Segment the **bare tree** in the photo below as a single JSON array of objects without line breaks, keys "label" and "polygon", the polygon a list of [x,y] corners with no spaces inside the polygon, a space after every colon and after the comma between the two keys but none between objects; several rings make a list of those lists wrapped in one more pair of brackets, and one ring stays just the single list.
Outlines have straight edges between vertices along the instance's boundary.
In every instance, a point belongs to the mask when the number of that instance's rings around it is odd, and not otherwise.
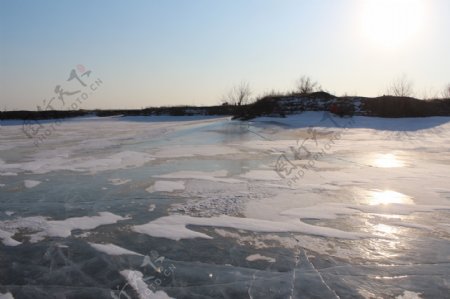
[{"label": "bare tree", "polygon": [[306,76],[302,76],[301,78],[297,80],[296,85],[297,92],[301,94],[302,95],[309,94],[313,92],[318,91],[322,88],[321,87],[318,83],[318,82],[312,80],[310,77]]},{"label": "bare tree", "polygon": [[414,95],[412,82],[405,76],[407,75],[404,75],[394,80],[390,87],[388,87],[387,92],[388,95],[390,95],[402,97],[410,97]]},{"label": "bare tree", "polygon": [[450,84],[448,84],[442,93],[442,97],[446,99],[450,99]]},{"label": "bare tree", "polygon": [[437,99],[439,96],[437,91],[431,87],[427,89],[425,88],[424,87],[421,98],[424,100],[428,100]]},{"label": "bare tree", "polygon": [[224,97],[221,102],[231,105],[239,106],[247,104],[250,100],[250,97],[252,93],[248,82],[243,81],[238,85],[234,86]]}]

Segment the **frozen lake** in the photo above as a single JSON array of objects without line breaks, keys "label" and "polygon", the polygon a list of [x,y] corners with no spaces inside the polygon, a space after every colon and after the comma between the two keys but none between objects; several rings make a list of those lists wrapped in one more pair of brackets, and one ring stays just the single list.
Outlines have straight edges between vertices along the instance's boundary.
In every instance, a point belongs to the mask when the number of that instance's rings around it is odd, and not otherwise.
[{"label": "frozen lake", "polygon": [[322,112],[310,112],[286,118],[261,118],[248,122],[233,121],[228,118],[182,117],[143,117],[77,118],[55,125],[52,120],[34,124],[36,135],[32,137],[20,121],[2,122],[0,141],[0,298],[368,298],[450,298],[450,117],[387,119],[362,117],[338,118]]}]

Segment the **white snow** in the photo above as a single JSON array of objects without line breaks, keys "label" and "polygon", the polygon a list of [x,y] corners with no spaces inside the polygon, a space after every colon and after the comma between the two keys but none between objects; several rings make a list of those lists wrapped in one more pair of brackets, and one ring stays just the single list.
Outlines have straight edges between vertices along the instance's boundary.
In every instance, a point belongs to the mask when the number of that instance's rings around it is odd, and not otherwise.
[{"label": "white snow", "polygon": [[246,257],[246,260],[249,261],[256,261],[261,260],[266,261],[272,263],[274,263],[276,260],[273,258],[265,256],[258,254],[254,254]]},{"label": "white snow", "polygon": [[154,157],[146,153],[141,152],[129,151],[124,151],[114,154],[113,154],[106,158],[90,158],[89,160],[85,160],[78,163],[74,161],[74,163],[65,169],[76,171],[86,171],[91,173],[95,173],[103,171],[120,169],[131,168],[135,168],[143,165],[150,161],[154,160]]},{"label": "white snow", "polygon": [[56,221],[47,221],[47,227],[44,233],[45,236],[56,237],[67,237],[71,235],[71,231],[75,229],[88,230],[93,229],[99,226],[109,224],[115,223],[119,221],[129,219],[107,212],[100,212],[99,216],[95,216],[89,217],[87,216],[70,218],[64,220]]},{"label": "white snow", "polygon": [[0,229],[0,239],[1,239],[3,244],[7,246],[16,246],[22,243],[18,241],[13,239],[12,236],[15,234]]},{"label": "white snow", "polygon": [[42,183],[40,181],[32,180],[24,180],[24,184],[26,188],[31,188],[35,187],[40,184]]},{"label": "white snow", "polygon": [[111,185],[115,185],[116,186],[125,184],[131,182],[131,180],[129,179],[122,179],[118,178],[115,178],[107,180],[109,181]]},{"label": "white snow", "polygon": [[361,205],[337,203],[326,203],[309,207],[292,209],[281,212],[281,215],[292,216],[296,216],[302,219],[312,218],[315,219],[334,219],[338,217],[338,215],[353,215],[360,212],[375,214],[404,215],[407,215],[418,212],[430,212],[440,210],[450,210],[450,205],[446,206],[430,205],[420,205],[402,204],[394,203],[390,204],[368,205]]},{"label": "white snow", "polygon": [[303,208],[296,208],[283,211],[280,213],[281,215],[298,217],[300,219],[336,219],[340,215],[351,215],[356,214],[360,212],[355,207],[357,206],[349,206],[341,204],[330,203],[326,204],[322,204]]},{"label": "white snow", "polygon": [[429,225],[425,225],[403,221],[399,222],[400,221],[395,221],[393,222],[389,222],[389,225],[401,226],[403,227],[419,229],[427,230],[432,231],[433,229],[433,227]]},{"label": "white snow", "polygon": [[[173,215],[162,217],[143,225],[138,225],[133,227],[134,231],[156,237],[161,237],[176,240],[191,238],[211,238],[209,235],[186,228],[187,225],[230,228],[259,232],[294,232],[327,237],[350,239],[367,238],[371,235],[355,232],[348,232],[331,228],[307,224],[301,221],[301,219],[334,219],[341,215],[354,215],[360,213],[399,215],[408,215],[417,212],[430,212],[438,210],[450,210],[450,206],[420,205],[401,204],[377,205],[364,205],[333,203],[326,203],[309,207],[289,209],[281,212],[278,217],[272,217],[270,220],[251,218],[232,217],[224,215],[213,217],[204,218],[181,215]],[[415,224],[409,223],[410,228]],[[421,227],[419,224],[415,227]]]},{"label": "white snow", "polygon": [[132,270],[123,270],[119,272],[128,282],[138,295],[139,299],[171,299],[165,292],[161,290],[154,292],[148,288],[148,286],[144,280],[145,279],[143,275],[140,271]]},{"label": "white snow", "polygon": [[115,256],[118,255],[135,255],[142,256],[142,254],[137,253],[118,246],[113,244],[101,244],[93,243],[89,242],[90,247],[91,246],[95,249],[101,252],[106,254]]},{"label": "white snow", "polygon": [[188,179],[205,180],[217,182],[232,183],[242,183],[243,181],[231,178],[226,178],[227,174],[228,174],[226,170],[221,170],[217,171],[206,172],[200,171],[180,171],[172,173],[161,175],[154,176],[159,178],[174,179]]},{"label": "white snow", "polygon": [[146,191],[150,193],[155,192],[168,192],[181,191],[185,189],[185,182],[183,181],[156,181],[153,185],[146,189]]},{"label": "white snow", "polygon": [[248,172],[245,173],[240,176],[247,179],[257,180],[268,181],[279,181],[283,179],[273,170],[252,170]]},{"label": "white snow", "polygon": [[13,295],[9,292],[5,293],[0,293],[0,299],[14,299]]},{"label": "white snow", "polygon": [[257,219],[234,217],[224,215],[207,218],[193,217],[181,215],[171,215],[162,217],[143,225],[132,226],[134,231],[156,237],[161,237],[176,240],[192,238],[201,238],[212,239],[208,235],[186,228],[187,225],[230,228],[239,229],[257,232],[295,232],[326,237],[340,238],[345,239],[356,239],[364,237],[368,237],[368,235],[363,233],[347,232],[336,229],[311,225],[304,223],[299,220],[281,221],[272,221]]},{"label": "white snow", "polygon": [[[154,157],[147,153],[131,151],[122,151],[124,152],[115,153],[105,157],[99,157],[91,156],[75,158],[68,158],[60,156],[51,157],[39,159],[22,163],[0,164],[0,171],[11,169],[39,174],[45,174],[53,171],[64,170],[79,172],[90,173],[92,174],[105,171],[129,168],[136,168],[154,160]],[[3,175],[4,175],[9,172],[4,172]]]},{"label": "white snow", "polygon": [[[70,218],[63,220],[49,220],[41,216],[21,218],[13,219],[15,220],[0,221],[0,229],[7,230],[14,233],[20,229],[25,229],[32,232],[26,234],[30,236],[30,242],[36,242],[41,240],[46,237],[60,237],[64,238],[70,236],[72,230],[76,229],[87,230],[94,229],[98,226],[115,223],[119,221],[129,219],[107,212],[100,212],[98,216],[88,217],[90,216],[76,217]],[[11,243],[11,240],[8,239],[8,235],[3,234],[7,241]]]},{"label": "white snow", "polygon": [[17,173],[9,172],[0,172],[0,176],[15,176],[19,175]]},{"label": "white snow", "polygon": [[180,145],[176,146],[165,147],[155,153],[154,156],[160,158],[177,158],[182,157],[205,156],[233,155],[241,153],[240,151],[234,148],[228,146],[214,145]]},{"label": "white snow", "polygon": [[414,292],[410,291],[404,291],[402,295],[397,296],[396,299],[422,299],[421,294],[419,293]]}]

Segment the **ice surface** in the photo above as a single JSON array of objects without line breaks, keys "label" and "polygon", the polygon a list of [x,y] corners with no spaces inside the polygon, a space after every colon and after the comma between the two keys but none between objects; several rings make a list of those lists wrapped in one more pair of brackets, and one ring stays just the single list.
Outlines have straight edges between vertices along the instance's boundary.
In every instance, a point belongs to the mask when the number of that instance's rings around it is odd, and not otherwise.
[{"label": "ice surface", "polygon": [[[17,298],[113,298],[128,283],[126,290],[133,299],[154,296],[178,298],[418,298],[445,298],[448,294],[450,266],[450,191],[448,184],[450,177],[450,117],[438,117],[406,119],[389,119],[362,117],[340,118],[320,112],[307,112],[283,118],[260,118],[247,122],[233,121],[228,118],[194,117],[94,117],[66,120],[38,147],[22,133],[22,122],[7,122],[2,128],[0,151],[0,267],[0,293],[8,293]],[[276,172],[282,154],[296,170],[289,173]],[[176,267],[173,276],[166,277],[154,269],[172,264]],[[33,188],[24,188],[25,180],[43,182]],[[143,256],[151,256],[153,265],[143,266]],[[162,279],[154,288],[147,277]],[[291,178],[299,170],[303,172],[301,178]]]},{"label": "ice surface", "polygon": [[17,171],[28,172],[32,172],[36,174],[44,174],[54,171],[63,170],[79,172],[95,173],[112,170],[142,166],[155,158],[150,155],[142,152],[124,151],[125,152],[116,153],[106,157],[71,158],[61,157],[44,158],[32,161],[20,163],[9,163],[0,164],[0,171],[2,171],[4,175],[16,174],[8,171],[12,169]]}]

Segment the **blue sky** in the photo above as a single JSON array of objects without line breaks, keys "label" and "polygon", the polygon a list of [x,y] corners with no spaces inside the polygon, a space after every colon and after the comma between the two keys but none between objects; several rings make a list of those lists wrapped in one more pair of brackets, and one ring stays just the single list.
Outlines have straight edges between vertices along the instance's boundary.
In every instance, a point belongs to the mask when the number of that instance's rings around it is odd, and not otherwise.
[{"label": "blue sky", "polygon": [[[80,63],[92,71],[92,77],[100,78],[104,84],[83,103],[82,108],[138,108],[152,106],[187,104],[207,105],[220,103],[221,97],[233,86],[244,80],[249,82],[255,96],[272,90],[291,91],[300,76],[307,75],[318,81],[327,91],[340,95],[344,93],[374,96],[382,94],[394,79],[405,74],[414,84],[416,95],[439,93],[450,80],[450,0],[389,0],[399,3],[395,7],[382,0],[337,0],[291,1],[287,0],[197,1],[153,0],[117,1],[84,0],[76,1],[46,1],[0,0],[0,109],[35,109],[44,100],[54,96],[55,85],[69,86],[66,80],[74,67]],[[374,26],[379,20],[381,24],[390,24],[386,18],[401,15],[402,11],[410,17],[396,29]],[[407,37],[399,37],[395,46],[387,36],[393,32]]]}]

